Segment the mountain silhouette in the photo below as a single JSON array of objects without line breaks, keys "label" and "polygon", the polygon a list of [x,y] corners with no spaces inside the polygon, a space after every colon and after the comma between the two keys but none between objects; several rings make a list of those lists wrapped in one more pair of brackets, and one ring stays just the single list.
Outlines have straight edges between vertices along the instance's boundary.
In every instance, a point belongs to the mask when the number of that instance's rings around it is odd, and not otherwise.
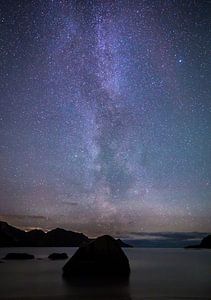
[{"label": "mountain silhouette", "polygon": [[[61,228],[57,228],[49,231],[45,233],[44,231],[35,229],[28,232],[17,228],[12,226],[5,222],[0,221],[0,247],[78,247],[89,242],[94,239],[90,239],[82,233],[75,232],[67,230]],[[132,247],[119,239],[117,241],[121,247]]]},{"label": "mountain silhouette", "polygon": [[67,247],[65,246],[73,247],[77,247],[84,243],[89,241],[89,238],[83,234],[58,228],[51,230],[46,233],[41,230],[32,230],[27,232],[14,227],[5,222],[0,221],[0,247],[31,247],[36,246],[43,247],[41,246],[48,247],[52,246],[57,247]]}]

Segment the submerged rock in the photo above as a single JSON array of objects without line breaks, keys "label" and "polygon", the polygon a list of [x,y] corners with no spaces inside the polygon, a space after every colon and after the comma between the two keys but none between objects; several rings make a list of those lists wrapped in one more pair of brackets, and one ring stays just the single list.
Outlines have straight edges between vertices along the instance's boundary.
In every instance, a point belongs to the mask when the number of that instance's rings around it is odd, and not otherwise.
[{"label": "submerged rock", "polygon": [[90,243],[79,248],[76,252],[65,265],[63,268],[63,276],[67,278],[67,277],[88,276],[96,276],[123,277],[128,277],[130,273],[130,269],[129,262],[127,257],[116,240],[110,236],[104,235],[91,242]]},{"label": "submerged rock", "polygon": [[29,254],[25,253],[9,253],[3,258],[6,260],[21,260],[34,259],[34,255]]},{"label": "submerged rock", "polygon": [[69,258],[67,257],[69,256],[65,253],[53,253],[49,255],[48,258],[52,260],[61,260]]}]

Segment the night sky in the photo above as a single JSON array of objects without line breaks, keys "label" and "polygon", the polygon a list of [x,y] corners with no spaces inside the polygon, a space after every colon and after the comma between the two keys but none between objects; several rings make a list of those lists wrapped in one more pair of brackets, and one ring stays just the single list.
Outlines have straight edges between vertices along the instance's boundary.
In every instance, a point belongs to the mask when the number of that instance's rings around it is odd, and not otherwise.
[{"label": "night sky", "polygon": [[210,89],[211,75],[210,52],[211,29],[210,22],[211,1],[199,0],[139,1],[125,0],[113,1],[21,0],[0,0],[0,219],[23,228],[38,228],[49,229],[57,226],[84,232],[93,236],[100,233],[109,233],[113,234],[148,231],[211,231],[211,108]]}]

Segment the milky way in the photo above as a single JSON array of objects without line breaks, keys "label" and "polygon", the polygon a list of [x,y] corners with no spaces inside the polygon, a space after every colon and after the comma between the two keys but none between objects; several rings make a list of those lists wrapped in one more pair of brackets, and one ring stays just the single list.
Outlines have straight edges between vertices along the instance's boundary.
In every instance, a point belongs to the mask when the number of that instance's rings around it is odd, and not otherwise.
[{"label": "milky way", "polygon": [[1,91],[0,106],[0,218],[23,228],[39,227],[46,229],[58,226],[81,231],[91,235],[108,232],[113,234],[146,231],[195,231],[211,230],[211,189],[210,185],[211,167],[210,160],[211,152],[210,129],[211,122],[210,89],[210,64],[209,60],[211,28],[209,22],[210,1],[38,1],[11,1],[2,0],[0,4],[0,87]]}]

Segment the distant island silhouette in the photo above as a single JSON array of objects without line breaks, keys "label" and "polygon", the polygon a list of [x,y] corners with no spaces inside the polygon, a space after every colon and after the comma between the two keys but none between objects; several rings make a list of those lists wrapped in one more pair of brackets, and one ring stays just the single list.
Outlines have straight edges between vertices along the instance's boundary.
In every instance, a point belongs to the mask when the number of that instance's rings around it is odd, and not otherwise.
[{"label": "distant island silhouette", "polygon": [[[10,225],[6,222],[0,221],[0,247],[78,247],[84,244],[86,244],[93,240],[88,237],[82,233],[66,230],[61,228],[57,228],[49,231],[45,233],[44,231],[36,229],[35,230],[27,231],[22,230]],[[117,239],[118,244],[122,247],[133,247],[125,243],[121,240]]]}]

